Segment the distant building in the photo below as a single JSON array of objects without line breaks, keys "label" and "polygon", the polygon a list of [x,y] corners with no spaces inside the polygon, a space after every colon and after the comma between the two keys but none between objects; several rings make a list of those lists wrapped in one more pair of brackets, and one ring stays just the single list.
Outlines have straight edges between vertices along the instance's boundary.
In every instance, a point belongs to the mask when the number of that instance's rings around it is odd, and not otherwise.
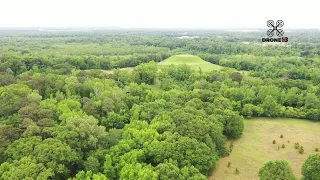
[{"label": "distant building", "polygon": [[181,39],[196,39],[201,37],[198,36],[181,36],[177,38]]}]

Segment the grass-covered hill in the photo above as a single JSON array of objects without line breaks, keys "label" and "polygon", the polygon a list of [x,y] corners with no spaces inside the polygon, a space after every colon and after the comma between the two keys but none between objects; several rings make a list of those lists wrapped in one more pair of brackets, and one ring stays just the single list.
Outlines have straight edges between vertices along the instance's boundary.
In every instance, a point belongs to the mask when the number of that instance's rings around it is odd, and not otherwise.
[{"label": "grass-covered hill", "polygon": [[193,69],[198,70],[200,67],[202,71],[207,72],[214,70],[219,70],[223,68],[225,68],[224,67],[210,63],[210,62],[205,61],[199,57],[194,55],[175,55],[170,57],[165,60],[160,62],[159,65],[164,65],[162,66],[171,65],[176,65],[185,64],[189,66]]}]

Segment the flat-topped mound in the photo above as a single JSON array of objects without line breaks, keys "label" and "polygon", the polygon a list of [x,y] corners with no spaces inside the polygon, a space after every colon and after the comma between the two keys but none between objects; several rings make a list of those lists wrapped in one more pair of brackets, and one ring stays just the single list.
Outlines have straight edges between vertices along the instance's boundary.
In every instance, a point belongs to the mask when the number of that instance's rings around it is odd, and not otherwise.
[{"label": "flat-topped mound", "polygon": [[159,63],[157,64],[162,65],[178,65],[185,64],[189,66],[193,69],[198,70],[200,67],[202,71],[206,71],[219,70],[223,68],[222,66],[216,65],[209,62],[205,61],[199,57],[194,55],[174,55]]}]

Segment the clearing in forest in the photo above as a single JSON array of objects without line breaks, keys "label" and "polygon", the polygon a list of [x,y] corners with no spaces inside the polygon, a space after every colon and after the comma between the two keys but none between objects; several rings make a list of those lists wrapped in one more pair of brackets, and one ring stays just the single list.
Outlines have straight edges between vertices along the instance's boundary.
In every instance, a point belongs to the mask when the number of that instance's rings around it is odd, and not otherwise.
[{"label": "clearing in forest", "polygon": [[[244,120],[245,128],[242,137],[234,142],[232,153],[227,157],[220,159],[215,170],[209,178],[209,180],[235,180],[233,179],[242,180],[258,179],[258,174],[259,170],[263,165],[265,163],[272,160],[287,160],[297,178],[301,179],[301,167],[311,153],[316,155],[315,148],[320,148],[320,123],[306,120],[292,119],[282,119],[258,118],[254,119]],[[294,147],[295,142],[297,142],[304,147],[304,153],[300,154]],[[240,173],[238,174],[235,173],[235,168],[238,168]],[[227,167],[229,162],[231,162],[231,167]],[[282,144],[284,144],[286,148],[281,148]],[[272,144],[274,139],[277,144]],[[279,138],[281,134],[283,134],[283,138]]]},{"label": "clearing in forest", "polygon": [[191,69],[198,70],[201,68],[201,70],[205,72],[209,72],[213,70],[219,70],[225,67],[217,65],[216,65],[209,62],[205,61],[199,57],[194,55],[174,55],[160,62],[159,65],[176,65],[185,64],[191,67]]}]

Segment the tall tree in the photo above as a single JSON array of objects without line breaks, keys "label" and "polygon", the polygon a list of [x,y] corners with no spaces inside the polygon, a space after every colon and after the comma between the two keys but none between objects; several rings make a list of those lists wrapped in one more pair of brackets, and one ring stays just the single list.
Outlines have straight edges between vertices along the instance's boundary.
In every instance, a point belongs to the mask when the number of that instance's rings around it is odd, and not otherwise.
[{"label": "tall tree", "polygon": [[313,154],[315,155],[310,155],[303,165],[301,171],[302,171],[303,179],[306,180],[320,180],[320,154]]},{"label": "tall tree", "polygon": [[294,180],[296,179],[294,175],[292,170],[287,161],[270,161],[266,163],[265,163],[263,167],[259,169],[259,179],[262,180],[278,179],[289,180]]}]

